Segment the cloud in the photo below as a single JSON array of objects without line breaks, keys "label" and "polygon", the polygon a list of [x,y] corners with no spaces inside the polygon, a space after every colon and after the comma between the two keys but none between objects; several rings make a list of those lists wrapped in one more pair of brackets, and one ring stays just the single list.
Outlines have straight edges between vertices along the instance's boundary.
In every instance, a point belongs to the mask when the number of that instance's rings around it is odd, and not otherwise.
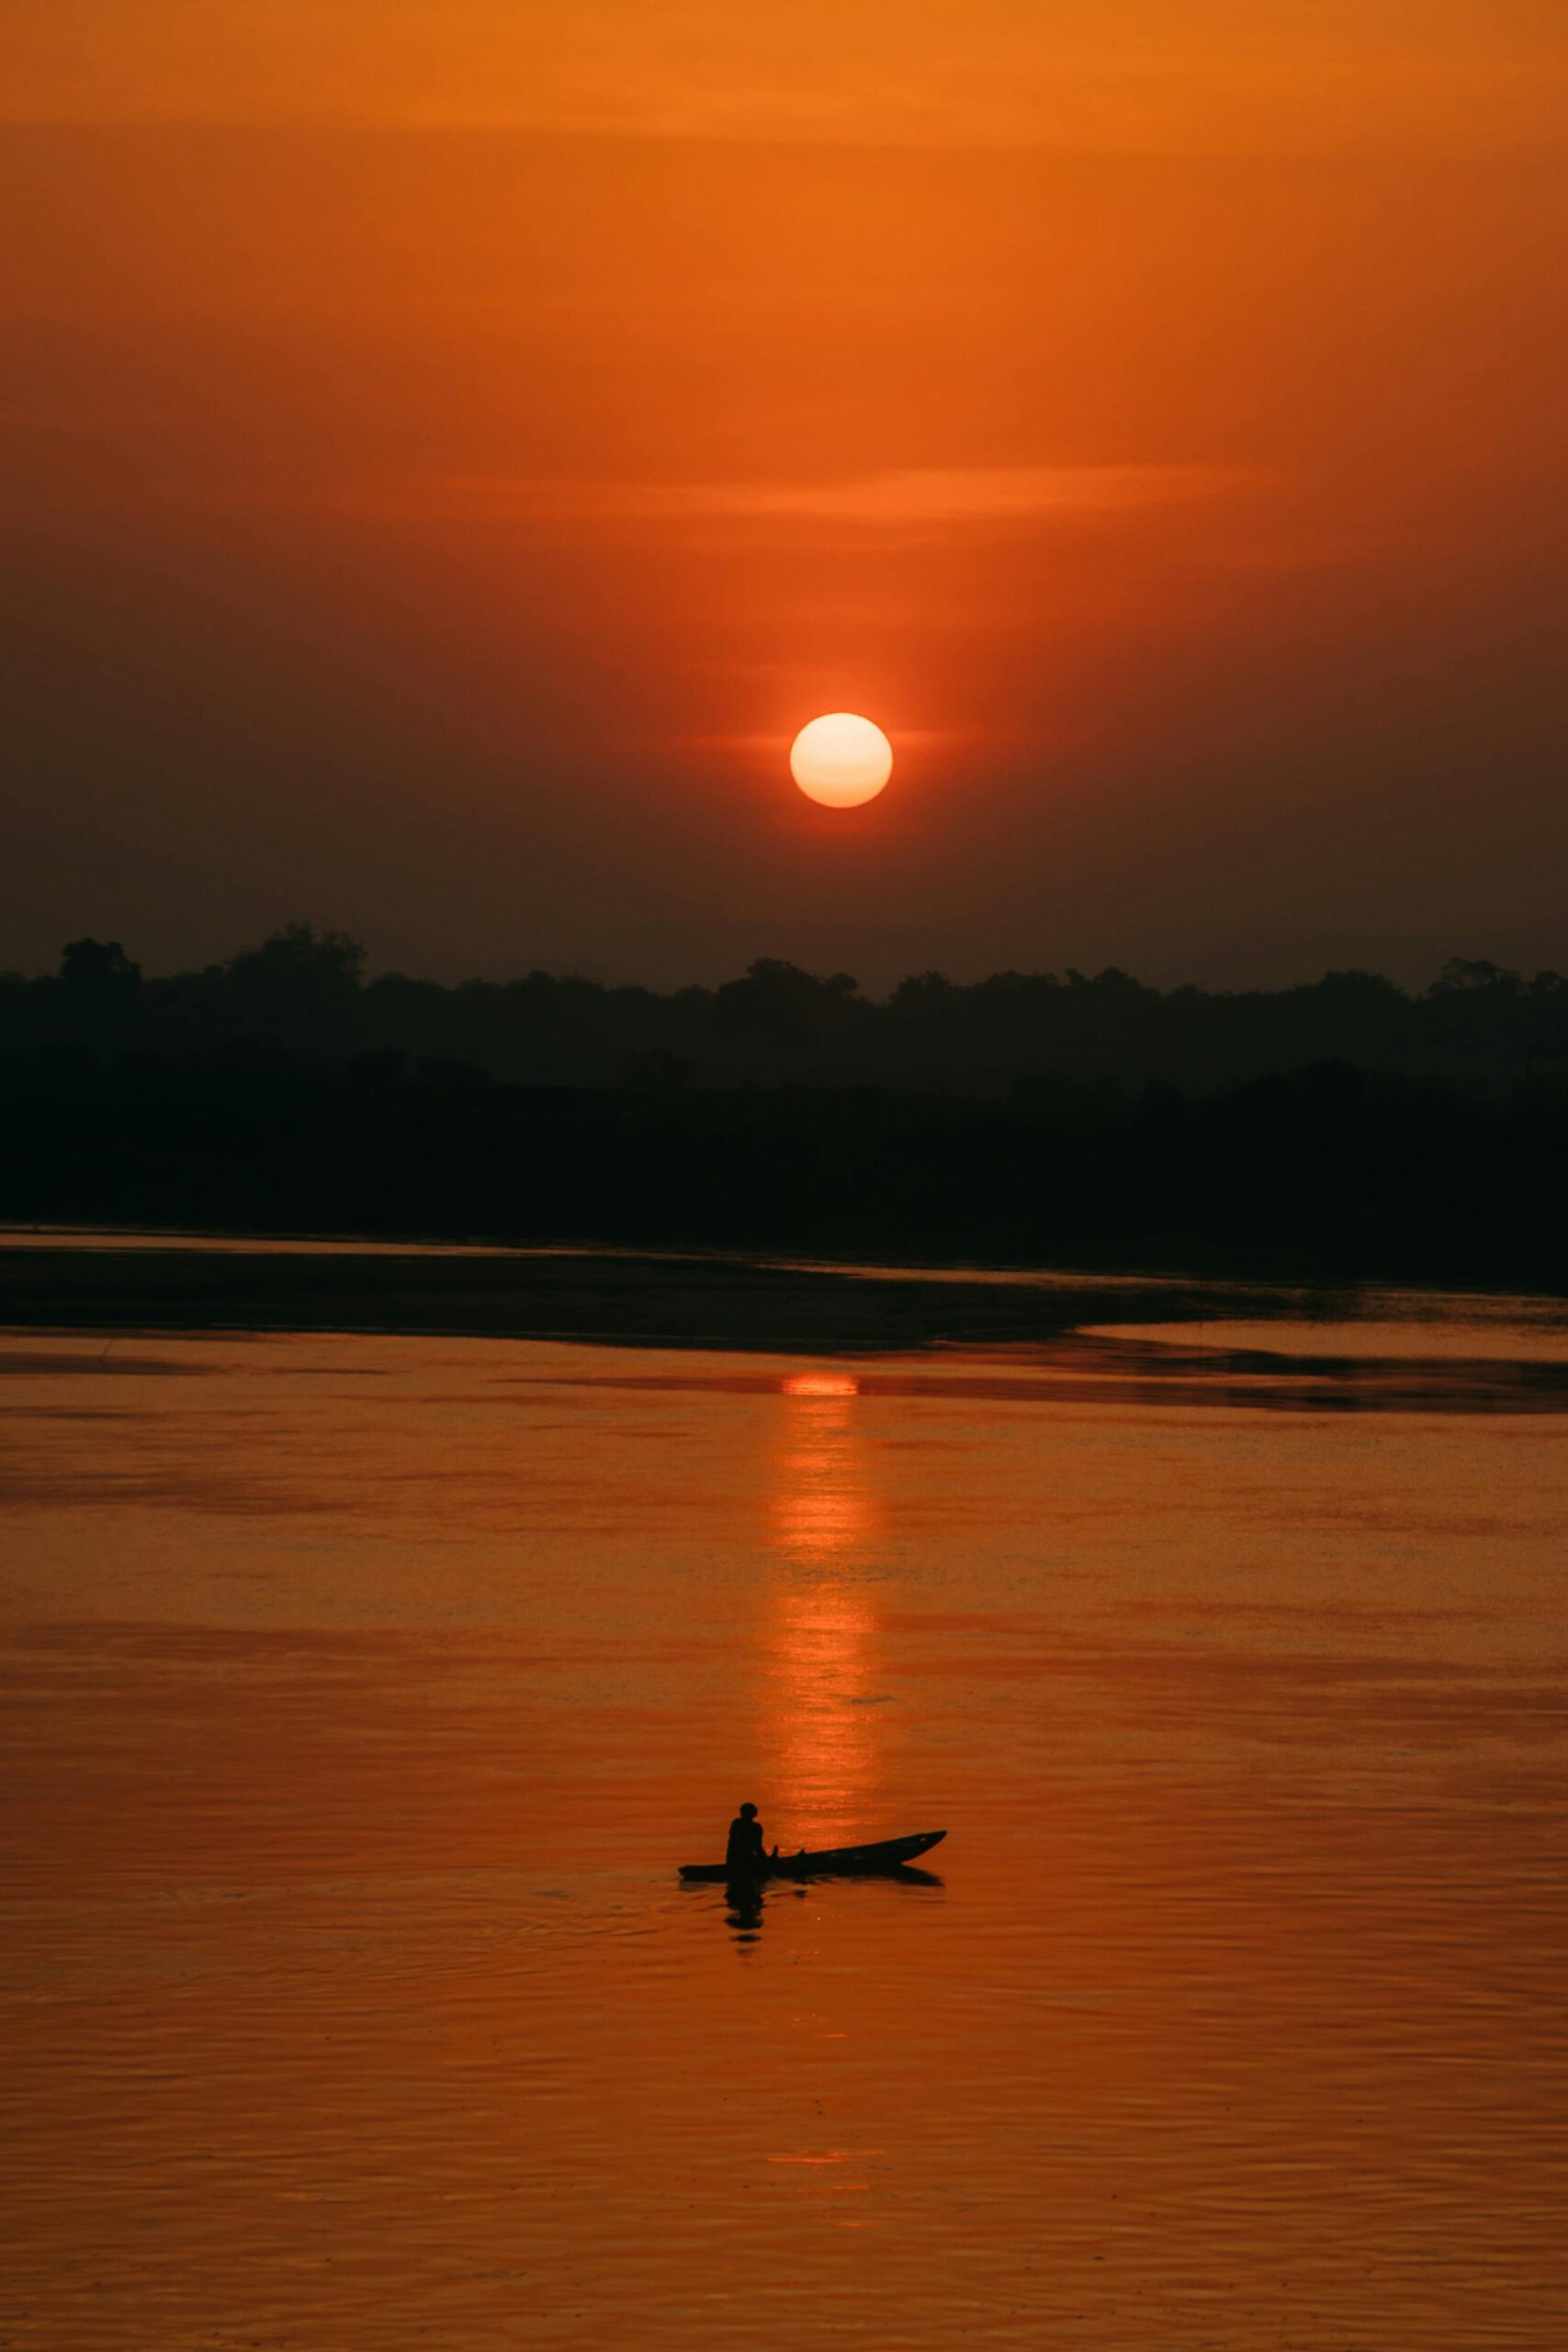
[{"label": "cloud", "polygon": [[1255,494],[1273,478],[1257,469],[1199,464],[1051,466],[903,469],[817,482],[745,481],[666,483],[446,476],[423,484],[413,502],[428,509],[496,520],[606,524],[792,524],[907,532],[1035,524],[1054,518],[1116,516],[1202,501]]}]

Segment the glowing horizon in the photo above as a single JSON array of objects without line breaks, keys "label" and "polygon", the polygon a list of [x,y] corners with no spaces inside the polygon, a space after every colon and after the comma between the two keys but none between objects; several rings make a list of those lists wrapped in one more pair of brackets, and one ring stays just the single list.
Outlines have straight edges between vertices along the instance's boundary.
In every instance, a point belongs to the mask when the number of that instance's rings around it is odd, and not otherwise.
[{"label": "glowing horizon", "polygon": [[[659,11],[612,0],[530,9],[242,0],[217,18],[189,0],[24,0],[0,147],[14,235],[0,277],[14,364],[5,482],[22,599],[0,659],[15,711],[7,960],[47,969],[71,936],[124,937],[154,967],[197,963],[299,916],[353,930],[382,962],[439,972],[580,967],[662,984],[724,975],[767,953],[886,985],[909,970],[1124,965],[1155,980],[1279,981],[1360,963],[1422,978],[1452,953],[1562,966],[1564,721],[1557,646],[1560,360],[1550,325],[1568,176],[1555,153],[1563,42],[1544,6],[1200,7],[1173,40],[1166,11],[990,4]],[[804,718],[841,708],[882,716],[901,763],[871,823],[830,827],[780,775]]]}]

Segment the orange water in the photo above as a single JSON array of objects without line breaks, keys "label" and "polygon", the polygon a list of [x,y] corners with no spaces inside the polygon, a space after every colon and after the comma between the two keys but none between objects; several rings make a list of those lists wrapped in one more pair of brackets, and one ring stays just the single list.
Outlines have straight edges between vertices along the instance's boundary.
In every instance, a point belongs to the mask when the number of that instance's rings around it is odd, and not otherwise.
[{"label": "orange water", "polygon": [[[1302,1390],[1064,1380],[1017,1357],[845,1365],[485,1341],[17,1337],[2,1342],[6,1869],[3,2345],[62,2352],[359,2352],[376,2346],[1076,2346],[1416,2352],[1568,2341],[1568,2030],[1563,2005],[1568,1804],[1568,1418],[1460,1389],[1427,1410],[1325,1411],[1322,1371]],[[735,1802],[750,1795],[786,1844],[946,1826],[932,1884],[831,1883],[770,1894],[753,1922],[672,1870],[717,1854]]]}]

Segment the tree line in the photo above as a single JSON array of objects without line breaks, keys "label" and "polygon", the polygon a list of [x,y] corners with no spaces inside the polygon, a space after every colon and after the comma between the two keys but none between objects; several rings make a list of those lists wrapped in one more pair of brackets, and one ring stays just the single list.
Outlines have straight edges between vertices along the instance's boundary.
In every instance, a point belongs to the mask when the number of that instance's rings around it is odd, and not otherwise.
[{"label": "tree line", "polygon": [[863,993],[851,975],[815,976],[784,960],[761,959],[732,981],[662,991],[536,970],[513,980],[442,983],[394,972],[367,978],[362,945],[341,933],[296,922],[220,963],[164,976],[148,976],[118,943],[82,938],[68,944],[52,976],[0,973],[0,1054],[68,1048],[185,1060],[246,1051],[461,1066],[484,1079],[514,1084],[657,1091],[752,1085],[865,1086],[974,1097],[1010,1097],[1038,1082],[1130,1088],[1163,1083],[1201,1094],[1325,1062],[1493,1088],[1568,1076],[1568,979],[1551,970],[1526,976],[1490,962],[1453,958],[1427,989],[1411,991],[1371,971],[1330,971],[1315,981],[1276,989],[1155,989],[1111,967],[1097,974],[1004,971],[968,984],[931,971],[907,978],[881,1000]]},{"label": "tree line", "polygon": [[661,993],[548,976],[448,987],[392,976],[367,981],[355,942],[299,925],[202,972],[146,978],[114,943],[73,942],[51,978],[0,980],[0,1089],[8,1142],[0,1159],[0,1219],[734,1248],[786,1251],[1516,1283],[1568,1290],[1568,983],[1457,962],[1420,993],[1350,972],[1292,989],[1235,993],[1149,989],[1122,974],[1003,975],[968,986],[925,975],[874,1001],[845,975],[824,979],[768,961],[722,987]]}]

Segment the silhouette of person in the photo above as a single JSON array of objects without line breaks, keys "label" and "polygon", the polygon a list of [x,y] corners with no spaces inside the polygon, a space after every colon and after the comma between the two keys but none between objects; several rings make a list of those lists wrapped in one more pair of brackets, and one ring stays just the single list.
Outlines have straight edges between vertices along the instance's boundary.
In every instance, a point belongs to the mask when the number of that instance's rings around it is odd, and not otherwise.
[{"label": "silhouette of person", "polygon": [[727,1871],[732,1879],[765,1876],[769,1859],[765,1846],[763,1829],[757,1818],[757,1805],[744,1802],[729,1826],[726,1858]]}]

